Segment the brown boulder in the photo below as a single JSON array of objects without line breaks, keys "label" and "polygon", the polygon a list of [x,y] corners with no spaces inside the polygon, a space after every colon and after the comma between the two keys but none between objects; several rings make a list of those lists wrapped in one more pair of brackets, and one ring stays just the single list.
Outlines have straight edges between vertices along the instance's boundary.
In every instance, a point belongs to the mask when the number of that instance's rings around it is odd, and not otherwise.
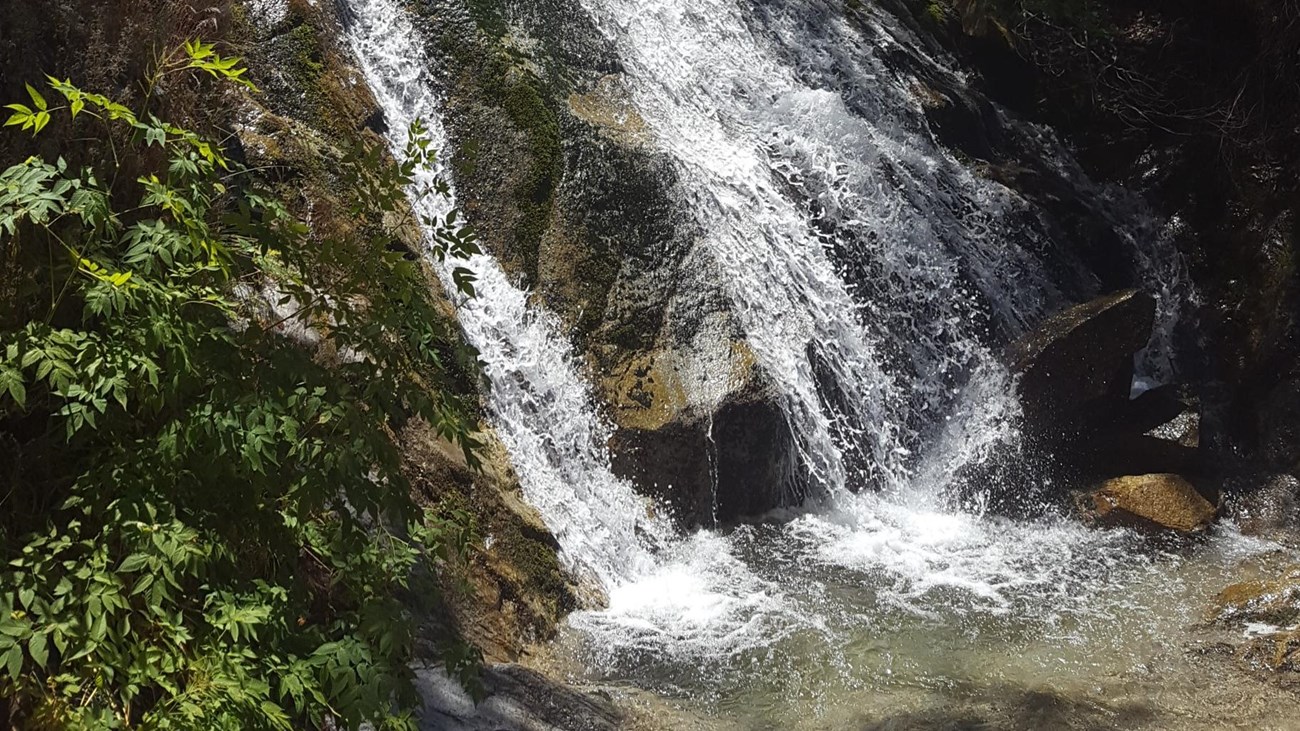
[{"label": "brown boulder", "polygon": [[1276,578],[1243,581],[1227,587],[1217,596],[1211,618],[1218,622],[1229,623],[1249,622],[1276,625],[1290,625],[1300,621],[1300,565],[1286,571]]},{"label": "brown boulder", "polygon": [[1101,523],[1167,530],[1182,533],[1197,533],[1206,529],[1217,516],[1217,508],[1203,497],[1190,482],[1177,474],[1159,473],[1154,474],[1126,476],[1107,480],[1087,496],[1084,506],[1085,512],[1093,519]]}]

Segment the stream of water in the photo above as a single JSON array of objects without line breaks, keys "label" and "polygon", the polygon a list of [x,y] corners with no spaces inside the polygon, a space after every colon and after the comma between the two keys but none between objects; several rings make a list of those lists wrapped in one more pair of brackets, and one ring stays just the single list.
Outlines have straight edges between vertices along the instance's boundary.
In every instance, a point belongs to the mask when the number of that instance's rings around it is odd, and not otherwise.
[{"label": "stream of water", "polygon": [[[984,729],[1221,728],[1229,711],[1248,712],[1236,685],[1204,690],[1181,636],[1230,566],[1267,556],[1277,548],[1223,530],[1192,550],[1161,553],[1126,531],[1097,531],[1049,513],[1032,522],[984,515],[978,500],[953,503],[946,489],[958,469],[1015,440],[1015,391],[993,351],[991,333],[1016,334],[1064,300],[1035,254],[1046,231],[1027,201],[964,167],[930,137],[911,82],[879,60],[888,47],[908,40],[884,15],[850,26],[840,6],[816,0],[581,0],[625,64],[624,82],[659,146],[677,162],[684,208],[693,212],[756,358],[779,385],[805,470],[827,500],[728,531],[676,536],[628,483],[612,475],[605,446],[609,436],[557,321],[535,307],[486,254],[472,260],[481,297],[459,305],[460,318],[492,381],[489,409],[528,498],[560,541],[565,565],[604,588],[609,606],[575,613],[551,653],[577,679],[647,688],[726,728],[919,728]],[[429,59],[399,0],[347,0],[349,41],[386,117],[395,151],[413,119],[429,122],[437,147],[445,146]],[[1273,696],[1257,727],[1281,729],[1297,702]],[[443,215],[455,200],[421,201],[425,213]],[[1134,213],[1135,232],[1160,228]],[[958,75],[944,60],[926,57],[943,73]]]},{"label": "stream of water", "polygon": [[[645,573],[656,564],[649,550],[672,539],[670,526],[650,516],[647,501],[637,495],[632,486],[611,474],[606,448],[608,429],[595,415],[588,387],[579,376],[569,345],[548,313],[528,306],[527,293],[514,285],[491,256],[484,254],[465,262],[433,262],[448,292],[457,291],[450,278],[452,266],[465,265],[475,273],[478,297],[459,303],[457,314],[470,342],[477,348],[490,382],[489,405],[495,427],[509,452],[526,498],[542,514],[562,545],[568,568],[602,586],[612,586]],[[403,155],[412,121],[422,120],[436,150],[447,149],[436,90],[429,73],[433,67],[401,2],[397,0],[348,0],[348,41],[386,118],[390,145],[395,155]],[[454,186],[447,197],[421,197],[415,201],[420,215],[444,218],[455,206]],[[449,181],[443,161],[419,173],[418,189],[436,177]]]}]

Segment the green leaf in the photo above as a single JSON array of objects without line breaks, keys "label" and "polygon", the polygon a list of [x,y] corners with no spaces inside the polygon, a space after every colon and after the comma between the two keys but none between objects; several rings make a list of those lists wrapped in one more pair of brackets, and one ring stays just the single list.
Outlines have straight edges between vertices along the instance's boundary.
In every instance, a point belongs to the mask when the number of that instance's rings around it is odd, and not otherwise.
[{"label": "green leaf", "polygon": [[117,570],[120,573],[134,573],[139,571],[147,565],[148,561],[148,555],[140,553],[132,554],[122,561]]},{"label": "green leaf", "polygon": [[19,376],[14,376],[8,383],[8,391],[10,395],[21,408],[25,408],[26,404],[26,390],[24,384]]},{"label": "green leaf", "polygon": [[26,89],[37,109],[44,111],[48,109],[48,105],[44,97],[30,84],[26,84]]},{"label": "green leaf", "polygon": [[20,679],[24,656],[22,647],[15,645],[6,652],[3,660],[3,664],[7,673],[12,679],[16,681]]},{"label": "green leaf", "polygon": [[36,634],[29,640],[28,647],[28,652],[39,667],[45,670],[48,660],[48,649],[46,636],[42,634]]}]

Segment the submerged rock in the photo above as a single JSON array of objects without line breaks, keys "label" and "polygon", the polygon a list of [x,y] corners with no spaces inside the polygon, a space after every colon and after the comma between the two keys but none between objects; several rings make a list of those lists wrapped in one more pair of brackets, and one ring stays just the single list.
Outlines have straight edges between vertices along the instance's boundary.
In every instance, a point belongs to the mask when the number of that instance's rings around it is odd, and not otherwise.
[{"label": "submerged rock", "polygon": [[1093,519],[1100,523],[1162,529],[1182,533],[1197,533],[1205,530],[1216,519],[1217,508],[1203,497],[1190,482],[1177,474],[1161,473],[1120,477],[1108,480],[1087,496],[1084,507],[1086,513]]},{"label": "submerged rock", "polygon": [[1218,624],[1245,629],[1246,642],[1238,649],[1237,656],[1252,665],[1277,671],[1300,671],[1300,567],[1291,567],[1276,578],[1243,581],[1227,587],[1218,595],[1210,612],[1210,620]]},{"label": "submerged rock", "polygon": [[1273,625],[1290,625],[1300,620],[1300,567],[1293,567],[1275,579],[1253,580],[1236,583],[1224,589],[1216,598],[1213,618],[1220,622],[1252,622]]},{"label": "submerged rock", "polygon": [[1078,305],[1053,316],[1008,349],[1007,358],[1012,371],[1018,376],[1018,386],[1027,432],[1031,437],[1054,442],[1115,420],[1127,409],[1133,374],[1133,355],[1147,343],[1154,322],[1155,304],[1151,297],[1136,290],[1125,290]]}]

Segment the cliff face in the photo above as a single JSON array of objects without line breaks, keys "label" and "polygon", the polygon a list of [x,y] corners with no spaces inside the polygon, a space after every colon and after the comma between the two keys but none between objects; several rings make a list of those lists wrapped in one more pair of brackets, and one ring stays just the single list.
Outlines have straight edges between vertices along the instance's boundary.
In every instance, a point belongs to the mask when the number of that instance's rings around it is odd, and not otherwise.
[{"label": "cliff face", "polygon": [[[577,607],[576,589],[559,566],[556,540],[523,500],[507,454],[484,421],[483,470],[470,470],[459,450],[417,421],[393,435],[404,452],[404,470],[417,492],[417,499],[436,515],[468,514],[481,543],[463,570],[443,571],[442,595],[431,604],[428,597],[411,597],[412,604],[423,613],[423,648],[429,658],[439,658],[449,642],[466,640],[492,662],[516,661],[530,644],[549,638],[563,615]],[[345,227],[355,225],[331,203],[337,185],[333,163],[349,148],[363,142],[381,144],[386,122],[342,38],[346,16],[344,8],[331,2],[251,3],[242,7],[236,33],[265,93],[248,101],[235,120],[238,140],[252,168],[265,170],[283,196],[298,199],[306,218],[319,227]],[[419,257],[425,248],[420,232],[411,229],[396,245]],[[479,388],[477,373],[464,373],[460,382],[449,386],[472,394]],[[442,289],[435,275],[428,271],[429,287]],[[449,301],[444,316],[455,317]]]},{"label": "cliff face", "polygon": [[[656,148],[624,85],[622,62],[577,0],[544,2],[434,0],[412,4],[443,85],[445,122],[451,140],[453,169],[460,205],[495,257],[530,291],[535,302],[560,319],[615,430],[612,445],[614,470],[665,503],[685,527],[760,513],[784,500],[793,446],[791,436],[766,375],[756,367],[719,287],[713,263],[696,248],[701,232],[683,204],[672,159]],[[716,455],[709,452],[708,427],[715,416],[721,425]]]},{"label": "cliff face", "polygon": [[1295,120],[1300,109],[1300,11],[1289,3],[1174,3],[1134,0],[1121,3],[1083,3],[1077,16],[1052,16],[1041,3],[910,3],[916,22],[980,73],[976,87],[1026,118],[1053,125],[1069,141],[1081,163],[1095,176],[1139,192],[1156,211],[1176,224],[1171,233],[1187,260],[1198,294],[1194,316],[1179,348],[1184,378],[1195,385],[1205,409],[1204,438],[1217,453],[1273,471],[1300,468],[1292,420],[1280,415],[1293,404],[1300,358],[1300,273],[1297,269],[1300,136]]}]

